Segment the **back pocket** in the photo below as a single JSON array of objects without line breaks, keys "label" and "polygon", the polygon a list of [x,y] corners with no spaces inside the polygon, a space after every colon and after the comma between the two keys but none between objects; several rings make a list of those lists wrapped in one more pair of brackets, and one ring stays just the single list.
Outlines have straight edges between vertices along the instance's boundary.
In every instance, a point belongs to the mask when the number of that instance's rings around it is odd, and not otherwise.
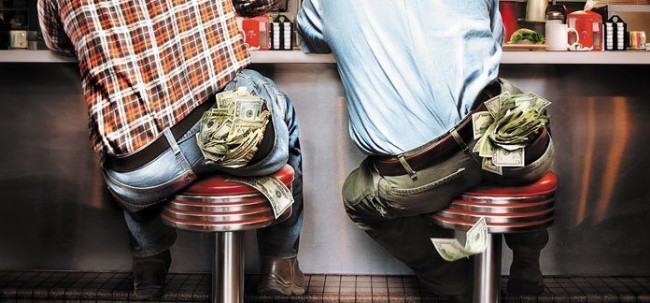
[{"label": "back pocket", "polygon": [[[422,185],[414,187],[402,186],[399,183],[391,184],[384,178],[379,180],[378,193],[379,197],[387,202],[397,211],[406,216],[411,215],[417,215],[434,212],[442,209],[448,206],[452,199],[472,186],[469,181],[467,174],[466,168],[459,168],[458,170],[450,174],[435,179]],[[401,182],[411,184],[414,182]]]},{"label": "back pocket", "polygon": [[370,171],[367,165],[367,159],[360,166],[360,167],[351,172],[345,181],[342,190],[342,194],[344,202],[349,205],[353,206],[359,203],[369,196],[374,196],[376,193],[376,178]]}]

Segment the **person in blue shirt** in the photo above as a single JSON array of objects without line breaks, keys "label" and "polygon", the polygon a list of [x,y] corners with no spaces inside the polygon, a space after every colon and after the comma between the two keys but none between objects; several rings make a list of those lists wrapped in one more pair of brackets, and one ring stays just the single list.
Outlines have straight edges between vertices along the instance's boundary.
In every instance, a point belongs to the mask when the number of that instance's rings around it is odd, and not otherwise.
[{"label": "person in blue shirt", "polygon": [[[445,208],[455,196],[487,179],[509,184],[531,182],[544,175],[551,167],[553,160],[553,144],[546,132],[535,140],[535,150],[527,150],[533,158],[516,172],[506,169],[501,177],[483,170],[468,148],[476,142],[456,129],[478,105],[501,92],[521,93],[513,84],[498,78],[504,29],[498,9],[498,0],[461,1],[457,0],[419,1],[376,0],[370,1],[304,0],[297,17],[297,25],[302,38],[302,49],[308,53],[333,53],[347,97],[350,137],[368,157],[348,177],[343,188],[344,207],[352,221],[397,258],[412,269],[422,283],[437,294],[452,296],[452,300],[467,301],[471,297],[469,260],[446,262],[437,255],[429,238],[450,236],[450,231],[436,226],[422,216]],[[506,238],[514,257],[508,289],[512,292],[536,293],[544,290],[539,265],[539,253],[549,239],[545,230]]]}]

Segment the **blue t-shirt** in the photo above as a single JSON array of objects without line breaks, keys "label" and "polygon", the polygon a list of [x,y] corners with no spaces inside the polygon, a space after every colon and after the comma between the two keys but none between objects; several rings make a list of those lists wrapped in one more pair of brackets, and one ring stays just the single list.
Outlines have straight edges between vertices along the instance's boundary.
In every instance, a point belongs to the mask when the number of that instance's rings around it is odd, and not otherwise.
[{"label": "blue t-shirt", "polygon": [[447,131],[468,114],[475,98],[488,83],[497,77],[502,52],[503,26],[498,9],[498,0],[304,0],[297,18],[304,52],[333,53],[338,63],[338,69],[346,92],[350,117],[350,135],[359,147],[368,154],[395,155],[422,145]]}]

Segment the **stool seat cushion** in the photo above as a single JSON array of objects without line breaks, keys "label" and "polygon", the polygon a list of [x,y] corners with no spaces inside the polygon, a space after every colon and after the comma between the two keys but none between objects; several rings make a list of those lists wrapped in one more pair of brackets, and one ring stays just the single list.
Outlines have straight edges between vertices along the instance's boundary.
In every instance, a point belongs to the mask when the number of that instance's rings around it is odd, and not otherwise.
[{"label": "stool seat cushion", "polygon": [[520,186],[502,186],[498,185],[490,186],[479,186],[463,193],[462,196],[473,197],[483,196],[484,197],[513,197],[534,196],[543,195],[546,193],[555,191],[557,184],[557,177],[553,172],[549,172],[537,181],[531,184]]},{"label": "stool seat cushion", "polygon": [[[251,230],[265,227],[286,220],[291,214],[293,207],[289,207],[276,219],[271,204],[263,194],[256,189],[244,184],[229,180],[229,175],[221,174],[208,177],[190,186],[184,191],[175,196],[163,209],[161,216],[163,222],[178,229],[203,232],[225,232]],[[294,179],[294,171],[289,165],[285,166],[273,175],[290,189]]]},{"label": "stool seat cushion", "polygon": [[506,233],[530,231],[546,227],[554,222],[555,196],[557,185],[557,176],[551,171],[534,183],[522,186],[483,185],[469,190],[460,195],[446,208],[430,215],[435,223],[444,227],[459,230],[466,230],[470,228],[481,218],[485,218],[490,233]]},{"label": "stool seat cushion", "polygon": [[[231,181],[228,180],[228,175],[214,175],[201,180],[193,184],[186,189],[183,194],[186,195],[194,195],[225,196],[240,195],[255,194],[259,193],[257,190],[247,185]],[[290,187],[294,177],[294,171],[292,167],[288,165],[286,165],[281,169],[272,175],[279,179],[285,186]]]}]

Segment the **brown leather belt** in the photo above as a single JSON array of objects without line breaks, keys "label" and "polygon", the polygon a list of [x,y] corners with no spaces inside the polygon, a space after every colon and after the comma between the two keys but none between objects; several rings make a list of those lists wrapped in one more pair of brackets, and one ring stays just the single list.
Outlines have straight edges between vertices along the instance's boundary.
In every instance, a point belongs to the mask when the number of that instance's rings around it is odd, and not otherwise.
[{"label": "brown leather belt", "polygon": [[[156,139],[137,152],[123,156],[105,156],[103,164],[105,168],[121,172],[131,171],[153,160],[170,146],[162,132]],[[195,123],[199,121],[203,113],[211,107],[216,102],[213,96],[194,109],[185,117],[179,122],[170,128],[173,137],[178,141]]]},{"label": "brown leather belt", "polygon": [[[404,158],[411,168],[416,171],[433,166],[449,158],[457,152],[462,151],[462,147],[458,144],[452,135],[449,132],[444,135],[433,140],[411,154],[409,152],[405,153]],[[398,158],[394,157],[373,157],[375,166],[380,174],[386,176],[393,176],[404,175],[408,173],[400,162]],[[466,144],[469,144],[473,138],[472,120],[471,115],[476,111],[478,111],[485,106],[479,106],[465,117],[455,128],[455,129]]]},{"label": "brown leather belt", "polygon": [[[448,159],[455,154],[463,151],[463,147],[457,143],[453,136],[449,132],[444,135],[435,139],[419,148],[411,152],[405,152],[404,158],[412,170],[416,171],[428,168]],[[393,176],[406,175],[408,173],[397,157],[382,157],[376,156],[372,158],[376,168],[381,175],[388,176]],[[545,151],[549,141],[548,131],[544,128],[540,134],[525,149],[525,164],[529,164],[539,158]],[[487,110],[481,101],[481,104],[469,113],[455,128],[455,129],[466,144],[469,144],[473,139],[472,114],[476,112]]]}]

